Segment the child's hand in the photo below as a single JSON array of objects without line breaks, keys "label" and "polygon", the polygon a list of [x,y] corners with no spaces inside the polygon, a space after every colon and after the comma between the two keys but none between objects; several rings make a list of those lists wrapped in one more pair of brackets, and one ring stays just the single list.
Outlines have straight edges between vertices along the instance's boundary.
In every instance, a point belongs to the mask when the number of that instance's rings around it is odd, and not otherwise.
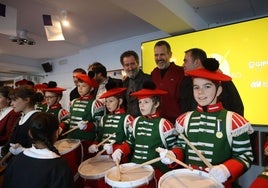
[{"label": "child's hand", "polygon": [[77,126],[78,126],[80,130],[85,130],[87,127],[87,121],[82,121],[78,122]]},{"label": "child's hand", "polygon": [[97,145],[96,144],[92,144],[91,147],[90,145],[88,149],[89,153],[95,153],[99,151]]},{"label": "child's hand", "polygon": [[174,161],[167,157],[166,156],[167,154],[175,158],[177,157],[175,155],[172,151],[162,148],[159,147],[158,149],[161,160],[162,163],[167,165],[173,163]]},{"label": "child's hand", "polygon": [[230,177],[230,173],[228,169],[227,169],[225,165],[221,164],[220,165],[216,165],[211,168],[212,169],[206,169],[209,171],[209,175],[210,175],[215,178],[218,182],[223,183]]},{"label": "child's hand", "polygon": [[104,144],[103,149],[105,149],[107,154],[109,154],[109,155],[113,153],[113,144]]},{"label": "child's hand", "polygon": [[121,158],[123,153],[121,149],[117,149],[113,152],[112,157],[115,162],[118,161],[116,160],[121,161]]},{"label": "child's hand", "polygon": [[24,146],[23,148],[19,143],[16,144],[10,143],[10,147],[9,150],[13,155],[17,155],[25,150]]}]

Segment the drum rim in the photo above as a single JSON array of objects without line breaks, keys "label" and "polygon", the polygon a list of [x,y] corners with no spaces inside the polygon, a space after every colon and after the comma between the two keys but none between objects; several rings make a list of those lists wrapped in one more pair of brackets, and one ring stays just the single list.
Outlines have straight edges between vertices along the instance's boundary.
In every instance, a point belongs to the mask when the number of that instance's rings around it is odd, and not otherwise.
[{"label": "drum rim", "polygon": [[[95,159],[97,159],[93,157],[91,158],[90,158],[84,161],[80,164],[78,168],[78,172],[82,178],[93,180],[102,178],[104,177],[106,172],[112,168],[112,167],[109,169],[103,172],[93,175],[86,175],[82,173],[81,172],[81,168],[86,164],[84,163],[89,163],[87,162]],[[111,160],[111,161],[114,165],[115,166],[116,166],[114,162],[110,157],[109,155],[101,155],[96,158],[100,159],[104,158],[103,159]]]},{"label": "drum rim", "polygon": [[[152,166],[150,165],[146,165],[141,168],[143,168],[150,169],[151,171],[150,175],[137,180],[131,181],[123,181],[123,182],[111,180],[108,178],[108,174],[112,172],[112,171],[116,171],[116,168],[118,167],[114,167],[108,170],[105,174],[105,181],[108,185],[113,186],[120,188],[130,187],[134,187],[142,185],[147,182],[150,182],[154,177],[154,170]],[[120,165],[121,166],[127,166],[131,167],[132,166],[137,165],[139,164],[133,163],[125,163]]]},{"label": "drum rim", "polygon": [[175,169],[177,170],[173,170],[166,173],[161,176],[158,182],[158,188],[161,188],[162,183],[170,176],[176,174],[182,174],[184,171],[184,174],[193,174],[197,175],[201,173],[202,178],[203,177],[206,177],[210,179],[214,182],[215,182],[218,187],[220,188],[224,188],[223,184],[220,183],[215,180],[215,178],[214,178],[208,174],[208,173],[204,171],[196,170],[195,169],[191,171],[192,170],[186,169]]},{"label": "drum rim", "polygon": [[54,146],[58,149],[56,146],[57,143],[60,143],[67,140],[72,140],[73,142],[77,142],[76,143],[75,147],[72,148],[68,150],[61,152],[59,151],[61,156],[62,155],[63,155],[70,152],[71,151],[76,150],[74,149],[78,148],[81,143],[82,142],[78,139],[71,139],[66,138],[58,140],[54,143]]}]

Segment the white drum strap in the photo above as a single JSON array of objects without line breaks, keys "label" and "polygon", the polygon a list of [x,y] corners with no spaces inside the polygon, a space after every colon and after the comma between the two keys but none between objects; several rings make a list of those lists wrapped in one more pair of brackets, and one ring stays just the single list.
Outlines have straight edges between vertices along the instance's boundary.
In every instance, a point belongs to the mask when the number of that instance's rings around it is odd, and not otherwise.
[{"label": "white drum strap", "polygon": [[183,125],[184,129],[184,133],[187,137],[188,135],[187,136],[189,121],[191,116],[193,112],[194,111],[189,111],[191,112],[187,112],[186,116],[185,114],[185,119]]},{"label": "white drum strap", "polygon": [[232,133],[232,118],[233,112],[229,111],[227,111],[226,118],[226,133],[227,137],[230,147],[231,147],[233,139],[232,138],[231,131]]},{"label": "white drum strap", "polygon": [[135,131],[137,122],[140,117],[138,117],[134,119],[132,126],[132,131],[129,132],[132,132],[133,137],[135,138]]}]

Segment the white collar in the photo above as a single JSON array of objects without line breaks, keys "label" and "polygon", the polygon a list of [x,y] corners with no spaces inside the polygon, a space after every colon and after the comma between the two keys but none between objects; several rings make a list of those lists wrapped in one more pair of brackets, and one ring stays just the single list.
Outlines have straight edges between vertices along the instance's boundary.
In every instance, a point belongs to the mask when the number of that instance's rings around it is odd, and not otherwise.
[{"label": "white collar", "polygon": [[28,112],[28,113],[23,115],[23,113],[20,119],[19,124],[20,125],[24,124],[31,116],[33,113],[38,112],[39,111],[35,110]]},{"label": "white collar", "polygon": [[28,148],[23,151],[24,155],[34,158],[41,159],[50,159],[59,158],[60,156],[48,149],[47,148],[43,149],[37,149],[33,146],[30,148]]},{"label": "white collar", "polygon": [[7,107],[1,110],[0,116],[0,120],[2,120],[13,108],[10,106]]}]

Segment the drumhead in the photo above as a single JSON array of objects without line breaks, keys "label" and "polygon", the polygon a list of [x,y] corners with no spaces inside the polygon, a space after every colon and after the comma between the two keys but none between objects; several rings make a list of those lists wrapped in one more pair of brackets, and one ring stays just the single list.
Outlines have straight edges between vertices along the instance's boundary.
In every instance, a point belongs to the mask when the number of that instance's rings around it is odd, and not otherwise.
[{"label": "drumhead", "polygon": [[105,174],[107,170],[108,170],[115,166],[115,162],[107,155],[101,155],[97,157],[90,158],[80,164],[78,170],[80,176],[86,179],[98,179],[104,177]]},{"label": "drumhead", "polygon": [[220,183],[219,183],[207,173],[203,171],[195,170],[192,171],[188,169],[176,169],[178,170],[173,170],[166,173],[161,177],[158,183],[158,188],[182,188],[189,187],[208,188],[224,188],[224,186]]},{"label": "drumhead", "polygon": [[63,139],[56,141],[54,145],[58,150],[61,155],[63,155],[70,152],[71,151],[77,148],[80,144],[80,140],[76,139]]},{"label": "drumhead", "polygon": [[154,170],[152,166],[150,165],[146,165],[142,167],[132,170],[128,171],[127,170],[127,169],[136,165],[139,165],[135,163],[127,163],[120,165],[120,167],[122,171],[126,170],[127,172],[123,173],[120,174],[121,178],[119,181],[118,176],[118,174],[117,167],[114,167],[107,171],[107,173],[105,175],[105,179],[106,183],[113,187],[123,188],[130,187],[134,187],[146,184],[150,184],[149,183],[154,177]]}]

